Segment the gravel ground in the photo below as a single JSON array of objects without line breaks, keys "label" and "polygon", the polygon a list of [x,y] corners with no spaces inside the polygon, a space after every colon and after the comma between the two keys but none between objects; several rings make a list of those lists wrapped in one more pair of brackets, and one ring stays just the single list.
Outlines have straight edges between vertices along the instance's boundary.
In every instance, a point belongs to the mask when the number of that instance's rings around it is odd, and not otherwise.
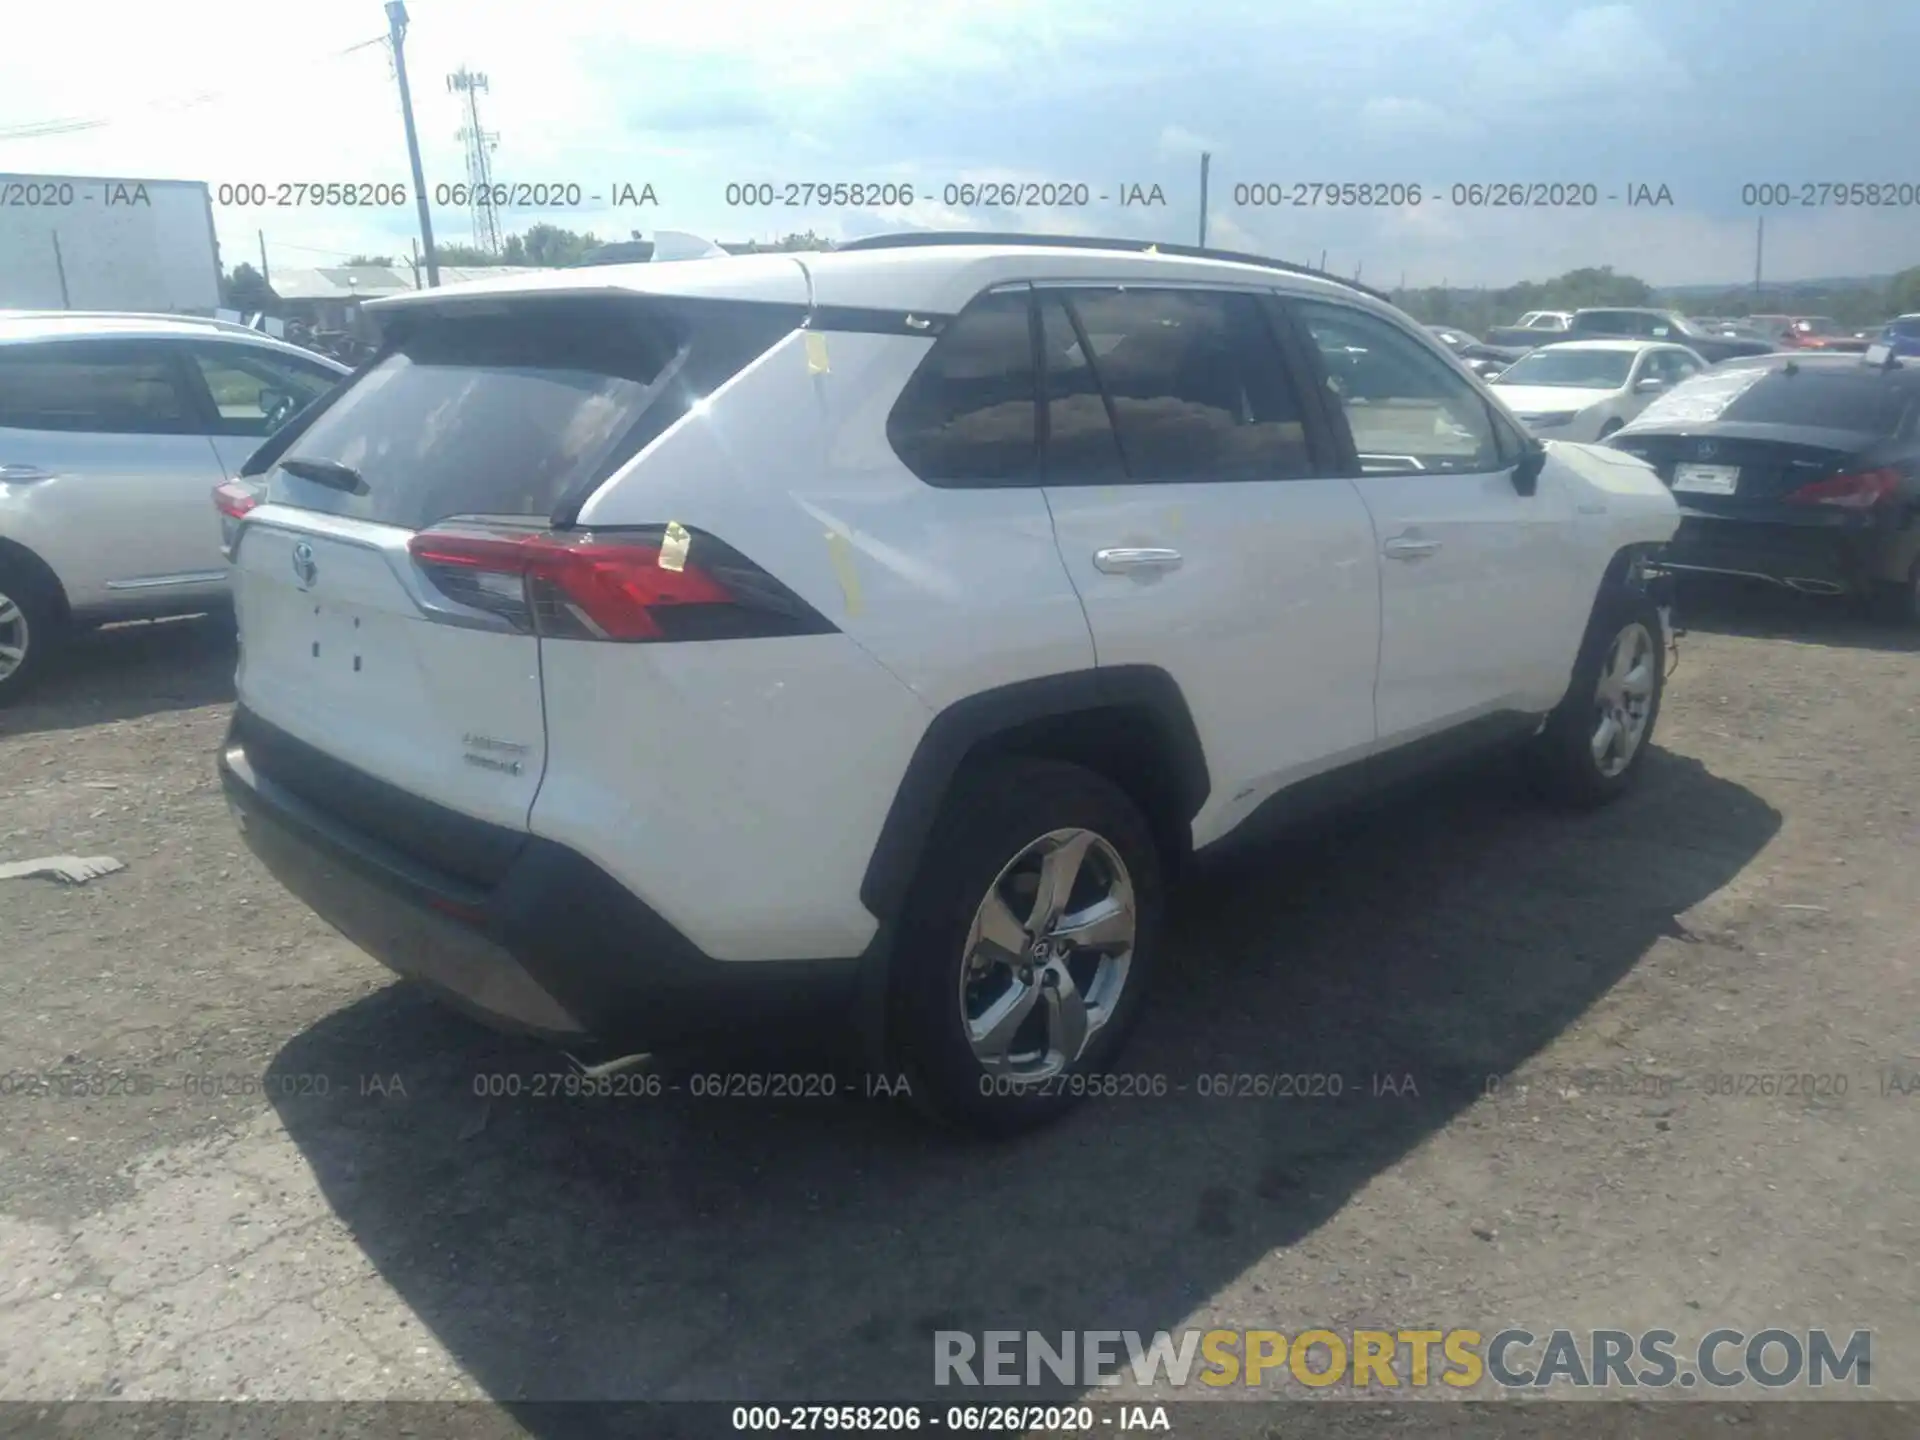
[{"label": "gravel ground", "polygon": [[[0,1181],[0,1398],[834,1398],[926,1395],[934,1330],[1234,1327],[1670,1328],[1694,1339],[1715,1327],[1873,1329],[1876,1398],[1920,1399],[1914,1181],[1920,1170],[1919,644],[1815,603],[1710,594],[1683,646],[1656,752],[1634,797],[1591,817],[1546,814],[1495,769],[1200,877],[1180,897],[1163,993],[1126,1057],[1130,1073],[1168,1077],[1168,1095],[1090,1103],[1056,1130],[995,1148],[940,1139],[885,1102],[478,1098],[475,1077],[549,1072],[556,1057],[448,1014],[343,943],[274,884],[240,847],[211,772],[230,701],[231,643],[208,621],[103,631],[30,702],[0,714],[0,861],[56,852],[115,855],[128,868],[78,889],[36,879],[0,883]],[[1338,1099],[1207,1098],[1202,1074],[1339,1075]],[[1819,1076],[1811,1096],[1738,1076]]]}]

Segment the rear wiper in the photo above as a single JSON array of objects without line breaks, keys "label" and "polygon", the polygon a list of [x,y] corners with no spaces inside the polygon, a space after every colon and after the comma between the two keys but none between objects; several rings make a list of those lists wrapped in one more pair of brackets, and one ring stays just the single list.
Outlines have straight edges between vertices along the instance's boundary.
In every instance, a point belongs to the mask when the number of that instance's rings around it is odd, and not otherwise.
[{"label": "rear wiper", "polygon": [[352,467],[335,461],[293,458],[280,460],[279,468],[291,474],[337,490],[358,495],[368,494],[367,484],[359,472]]}]

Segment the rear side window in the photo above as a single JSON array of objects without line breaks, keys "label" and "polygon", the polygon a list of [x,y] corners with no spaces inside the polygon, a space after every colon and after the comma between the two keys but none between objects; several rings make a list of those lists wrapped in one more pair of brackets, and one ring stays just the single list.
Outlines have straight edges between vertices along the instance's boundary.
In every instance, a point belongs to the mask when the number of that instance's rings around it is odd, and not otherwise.
[{"label": "rear side window", "polygon": [[570,517],[599,484],[708,395],[797,328],[804,315],[798,308],[736,302],[569,297],[507,302],[485,314],[453,310],[414,317],[399,313],[382,358],[306,427],[280,459],[329,461],[357,472],[361,483],[353,492],[275,470],[271,498],[282,503],[416,529],[453,516]]},{"label": "rear side window", "polygon": [[1126,470],[1133,481],[1230,481],[1297,478],[1315,473],[1301,406],[1260,303],[1254,295],[1224,291],[1129,288],[1072,292],[1069,302],[1092,351],[1092,367],[1111,404]]},{"label": "rear side window", "polygon": [[0,346],[0,427],[49,431],[131,434],[183,434],[199,428],[178,368],[163,349],[98,342],[61,342]]},{"label": "rear side window", "polygon": [[942,487],[997,487],[1035,483],[1037,471],[1034,355],[1028,310],[1029,293],[1024,287],[977,297],[948,327],[909,380],[888,418],[888,441],[905,464],[924,481]]},{"label": "rear side window", "polygon": [[1721,421],[1825,428],[1883,437],[1896,435],[1920,393],[1920,388],[1893,385],[1888,374],[1863,366],[1856,370],[1817,370],[1811,367],[1777,368],[1740,393],[1717,418]]}]

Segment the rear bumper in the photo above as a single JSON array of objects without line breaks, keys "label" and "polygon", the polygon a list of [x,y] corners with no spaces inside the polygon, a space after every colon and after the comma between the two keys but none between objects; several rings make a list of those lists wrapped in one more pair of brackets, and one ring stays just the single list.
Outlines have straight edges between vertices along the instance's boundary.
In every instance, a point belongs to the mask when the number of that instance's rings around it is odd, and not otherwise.
[{"label": "rear bumper", "polygon": [[1661,565],[1667,569],[1743,576],[1816,593],[1852,593],[1868,589],[1876,582],[1904,580],[1920,545],[1920,532],[1909,529],[1796,525],[1687,515],[1661,555]]},{"label": "rear bumper", "polygon": [[752,1037],[818,1040],[830,1034],[858,1035],[854,1010],[861,960],[717,961],[706,955],[598,866],[576,852],[536,836],[518,837],[517,851],[496,883],[478,887],[430,868],[355,829],[257,771],[236,725],[217,760],[223,788],[247,845],[277,879],[344,936],[397,974],[422,982],[463,1010],[492,1025],[572,1045],[612,1046],[627,1051],[709,1045]]}]

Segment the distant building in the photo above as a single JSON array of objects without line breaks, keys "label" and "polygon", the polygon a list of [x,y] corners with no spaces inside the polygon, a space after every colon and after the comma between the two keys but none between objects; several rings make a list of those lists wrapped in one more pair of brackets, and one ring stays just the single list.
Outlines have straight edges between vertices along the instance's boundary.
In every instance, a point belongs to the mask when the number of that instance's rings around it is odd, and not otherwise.
[{"label": "distant building", "polygon": [[[313,268],[292,268],[275,265],[270,274],[270,285],[280,298],[283,316],[314,331],[344,333],[363,339],[374,339],[374,327],[358,313],[361,301],[417,289],[412,267],[348,266]],[[458,267],[442,265],[439,271],[441,283],[447,285],[532,272],[541,267],[512,266]]]}]

